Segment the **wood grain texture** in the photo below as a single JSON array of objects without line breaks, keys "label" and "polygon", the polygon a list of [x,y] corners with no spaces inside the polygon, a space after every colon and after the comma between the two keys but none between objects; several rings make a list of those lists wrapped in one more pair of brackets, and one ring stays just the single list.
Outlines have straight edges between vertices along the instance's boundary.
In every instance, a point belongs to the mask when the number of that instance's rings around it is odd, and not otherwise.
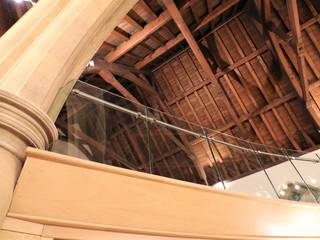
[{"label": "wood grain texture", "polygon": [[[274,237],[279,236],[319,236],[319,209],[316,205],[297,203],[289,201],[265,199],[238,193],[227,192],[207,187],[170,179],[90,162],[62,155],[29,148],[27,161],[20,177],[14,196],[10,211],[8,215],[12,217],[50,225],[98,230],[177,237],[212,238],[217,235],[225,235]],[[310,219],[306,224],[304,219]]]}]

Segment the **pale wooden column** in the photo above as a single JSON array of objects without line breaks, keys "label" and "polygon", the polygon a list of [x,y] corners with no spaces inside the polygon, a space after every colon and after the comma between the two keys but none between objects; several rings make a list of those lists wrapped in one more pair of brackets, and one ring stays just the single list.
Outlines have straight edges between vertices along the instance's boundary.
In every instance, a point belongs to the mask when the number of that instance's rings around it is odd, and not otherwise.
[{"label": "pale wooden column", "polygon": [[68,94],[87,63],[110,33],[137,1],[135,0],[41,0],[8,31],[0,39],[0,182],[0,225],[7,211],[16,180],[19,174],[26,146],[33,146],[38,148],[45,149],[57,138],[57,131],[53,123]]}]

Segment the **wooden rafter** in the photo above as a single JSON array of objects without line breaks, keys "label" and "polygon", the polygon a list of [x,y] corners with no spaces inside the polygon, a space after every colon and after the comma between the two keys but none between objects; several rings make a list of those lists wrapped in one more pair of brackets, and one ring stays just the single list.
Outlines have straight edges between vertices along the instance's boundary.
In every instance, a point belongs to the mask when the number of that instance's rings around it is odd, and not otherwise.
[{"label": "wooden rafter", "polygon": [[[299,129],[306,140],[311,146],[314,146],[314,142],[312,140],[306,133],[302,126],[296,119],[294,116],[294,112],[293,111],[288,103],[284,103],[284,106],[290,117],[295,124],[298,129]],[[269,74],[269,78],[275,90],[279,97],[283,97],[285,93],[283,91],[279,86],[279,85],[276,79],[274,79],[273,74]],[[243,33],[252,50],[256,50],[256,49],[252,41],[247,34],[243,26],[240,21],[237,21],[237,24],[239,31]],[[259,62],[263,67],[267,74],[268,72],[271,73],[271,71],[266,65],[261,56],[258,56],[258,60]],[[277,109],[276,111],[274,107],[274,110],[277,115]],[[251,99],[255,101],[253,97]]]},{"label": "wooden rafter", "polygon": [[219,5],[215,10],[208,14],[205,18],[200,21],[198,25],[195,29],[194,31],[196,31],[200,29],[204,26],[209,23],[218,16],[222,14],[229,9],[237,4],[241,0],[227,0],[229,1],[225,1],[224,4]]},{"label": "wooden rafter", "polygon": [[140,31],[135,34],[127,41],[123,43],[119,46],[112,52],[108,54],[105,58],[107,62],[111,63],[115,61],[132,49],[144,40],[151,34],[158,30],[161,27],[168,22],[171,18],[168,12],[164,11],[165,12],[161,13],[159,17],[149,23]]},{"label": "wooden rafter", "polygon": [[217,81],[211,69],[211,67],[208,63],[206,59],[200,49],[198,45],[188,27],[184,21],[182,16],[178,9],[173,1],[174,0],[163,0],[163,2],[169,12],[180,30],[182,34],[188,43],[194,54],[197,59],[210,80],[213,81]]},{"label": "wooden rafter", "polygon": [[159,48],[150,54],[148,55],[142,60],[135,64],[136,69],[140,69],[147,65],[147,64],[151,62],[162,55],[173,47],[180,43],[181,42],[185,39],[183,35],[180,32],[175,38],[168,41],[164,46]]},{"label": "wooden rafter", "polygon": [[[207,178],[203,169],[195,155],[191,150],[189,154],[189,155],[195,166],[200,177],[204,180],[206,184],[208,184],[207,179]],[[168,107],[162,100],[158,94],[157,91],[154,90],[154,95],[159,105],[163,112],[167,114],[172,115],[169,108]],[[186,135],[178,131],[178,134],[182,141],[184,145],[190,148],[190,144],[188,140],[187,139]],[[170,118],[171,122],[176,125],[179,126],[175,118]],[[144,79],[145,82],[149,84],[149,82],[146,77],[145,75],[141,74],[141,78]],[[162,120],[166,121],[166,118],[164,117],[163,116]]]},{"label": "wooden rafter", "polygon": [[106,69],[102,69],[99,71],[99,75],[107,82],[120,92],[123,96],[136,103],[139,103],[139,101],[124,87],[118,81],[111,72]]},{"label": "wooden rafter", "polygon": [[[142,106],[136,98],[125,88],[121,85],[110,71],[106,69],[102,69],[99,71],[99,75],[107,82],[113,86],[124,96],[130,100],[139,104],[137,107]],[[166,128],[163,127],[162,129],[167,136],[178,146],[180,147],[195,164],[195,166],[198,170],[200,176],[206,181],[206,178],[202,169],[197,163],[196,157],[195,156],[192,152],[186,145],[186,143],[181,142],[178,138],[174,136],[174,135],[171,131]],[[153,116],[152,112],[149,116]],[[139,110],[143,111],[143,108]],[[158,96],[158,100],[160,99]]]},{"label": "wooden rafter", "polygon": [[88,145],[92,145],[103,153],[105,152],[107,155],[119,162],[130,169],[134,170],[138,170],[140,167],[133,164],[124,158],[119,155],[111,149],[104,144],[97,141],[84,133],[75,127],[71,126],[67,127],[66,123],[62,122],[58,120],[56,123],[61,127],[65,129],[73,135],[81,139],[87,143]]},{"label": "wooden rafter", "polygon": [[[266,35],[267,36],[269,40],[267,44],[269,48],[272,52],[275,57],[277,58],[290,81],[295,90],[300,97],[303,98],[303,94],[302,91],[301,86],[297,80],[284,53],[280,44],[282,40],[278,38],[276,34],[273,32],[263,27],[263,24],[255,19],[252,18],[253,22],[260,34],[264,36]],[[260,19],[265,22],[269,22],[271,17],[270,8],[271,8],[270,4],[270,0],[263,0],[261,5],[256,5],[257,10],[260,14]]]},{"label": "wooden rafter", "polygon": [[102,70],[106,70],[109,72],[104,74],[109,80],[110,78],[110,72],[114,75],[120,76],[128,80],[136,85],[140,87],[144,90],[149,92],[155,94],[155,92],[153,88],[146,82],[142,79],[136,76],[133,72],[143,73],[139,71],[137,71],[133,68],[114,63],[108,63],[103,60],[99,59],[95,59],[95,63],[94,67],[87,67],[84,73],[90,73],[94,72],[97,73]]},{"label": "wooden rafter", "polygon": [[[171,15],[181,32],[184,36],[189,45],[192,50],[193,53],[200,64],[203,70],[210,81],[214,84],[216,88],[219,88],[223,90],[219,82],[216,78],[213,72],[211,67],[207,61],[189,29],[184,20],[180,12],[175,4],[173,0],[162,0],[162,1]],[[242,133],[244,133],[245,132],[243,128],[240,124],[238,118],[231,105],[229,100],[226,98],[225,106],[228,110],[229,113],[232,118],[237,124]]]},{"label": "wooden rafter", "polygon": [[296,52],[298,59],[298,64],[299,74],[303,96],[304,101],[307,101],[308,93],[308,81],[306,77],[306,66],[304,52],[303,42],[301,33],[301,29],[299,21],[299,17],[297,4],[297,0],[287,0],[287,4],[288,10],[289,20],[292,32],[294,37],[295,43]]},{"label": "wooden rafter", "polygon": [[[135,66],[137,69],[141,69],[148,64],[159,57],[172,48],[182,42],[185,38],[183,34],[179,33],[176,37],[168,41],[164,46],[159,48],[145,57],[144,59],[136,63]],[[227,0],[225,3],[222,3],[221,7],[218,8],[214,10],[210,13],[213,20],[213,17],[217,17],[222,14],[221,9],[227,9],[231,6]],[[232,19],[238,16],[238,14],[236,14],[225,22],[217,27],[204,37],[206,37],[207,36],[214,31]],[[199,24],[198,23],[197,27],[192,30],[192,33],[196,33],[201,28],[197,28],[201,25]]]},{"label": "wooden rafter", "polygon": [[[164,11],[157,17],[150,8],[146,5],[144,1],[140,1],[139,3],[141,3],[145,5],[145,9],[147,9],[152,16],[153,20],[146,25],[143,29],[135,34],[127,41],[123,43],[119,46],[113,51],[108,54],[104,59],[108,62],[110,63],[114,62],[125,54],[127,53],[151,35],[162,27],[164,27],[166,23],[168,23],[172,18],[168,11]],[[185,3],[180,9],[183,12],[191,6],[189,5],[193,3],[190,1]]]}]

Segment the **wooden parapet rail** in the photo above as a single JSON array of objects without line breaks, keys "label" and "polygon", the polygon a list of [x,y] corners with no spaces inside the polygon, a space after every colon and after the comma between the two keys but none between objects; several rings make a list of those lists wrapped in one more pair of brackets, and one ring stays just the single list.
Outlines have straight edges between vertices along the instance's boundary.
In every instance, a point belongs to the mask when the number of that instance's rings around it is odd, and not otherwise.
[{"label": "wooden parapet rail", "polygon": [[282,200],[265,199],[249,195],[224,191],[205,186],[193,184],[175,180],[91,162],[50,152],[30,148],[26,151],[28,156],[23,170],[18,182],[8,216],[13,218],[62,227],[70,227],[90,230],[159,236],[199,239],[269,239],[279,237],[306,238],[320,236],[320,209],[317,205],[299,203]]}]

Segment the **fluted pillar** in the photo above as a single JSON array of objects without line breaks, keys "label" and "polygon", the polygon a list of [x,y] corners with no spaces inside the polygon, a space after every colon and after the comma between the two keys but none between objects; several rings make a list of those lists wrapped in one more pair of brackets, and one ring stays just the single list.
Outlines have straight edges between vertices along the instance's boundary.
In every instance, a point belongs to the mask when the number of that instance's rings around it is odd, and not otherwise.
[{"label": "fluted pillar", "polygon": [[54,121],[74,83],[96,51],[110,33],[137,1],[133,0],[41,0],[28,12],[7,32],[0,39],[0,184],[0,225],[7,211],[16,180],[19,174],[24,157],[25,146],[32,146],[46,150],[57,137],[57,132],[54,125]]}]

